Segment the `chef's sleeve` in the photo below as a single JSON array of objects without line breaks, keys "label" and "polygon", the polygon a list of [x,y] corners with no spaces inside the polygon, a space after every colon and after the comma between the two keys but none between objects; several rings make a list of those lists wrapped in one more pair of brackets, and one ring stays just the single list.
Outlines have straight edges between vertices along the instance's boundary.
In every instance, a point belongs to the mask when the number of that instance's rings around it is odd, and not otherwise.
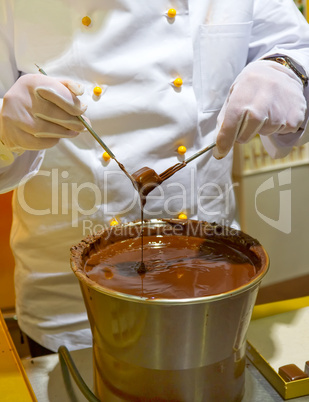
[{"label": "chef's sleeve", "polygon": [[[15,154],[4,148],[2,143],[0,149],[0,193],[8,192],[17,187],[18,185],[36,174],[39,169],[43,159],[44,151],[26,151],[21,155]],[[13,2],[1,1],[0,4],[0,111],[2,107],[3,96],[19,77],[19,73],[14,56],[14,26],[13,15],[10,4]]]},{"label": "chef's sleeve", "polygon": [[[275,55],[284,55],[290,57],[300,70],[309,76],[309,24],[296,6],[293,0],[256,0],[254,6],[254,16],[252,32],[248,56],[248,63],[260,59]],[[304,94],[307,104],[307,110],[304,122],[300,130],[295,133],[281,134],[276,133],[270,136],[260,136],[265,148],[272,158],[280,158],[285,156],[291,151],[292,147],[301,145],[309,141],[309,125],[308,121],[309,117],[309,90],[308,86],[304,88]],[[269,96],[273,96],[270,92]]]}]

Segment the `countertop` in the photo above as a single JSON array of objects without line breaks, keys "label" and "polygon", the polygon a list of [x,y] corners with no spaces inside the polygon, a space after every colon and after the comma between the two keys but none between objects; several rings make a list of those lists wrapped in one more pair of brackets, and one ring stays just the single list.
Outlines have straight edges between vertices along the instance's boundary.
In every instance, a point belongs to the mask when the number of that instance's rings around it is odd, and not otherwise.
[{"label": "countertop", "polygon": [[[63,378],[58,353],[51,355],[22,360],[22,362],[33,389],[37,398],[38,402],[82,402],[87,401],[72,379],[71,385],[66,388]],[[246,369],[246,387],[245,395],[242,402],[280,402],[284,400],[265,378],[252,364],[249,360],[247,360]],[[93,389],[92,348],[70,352],[76,366],[85,382],[91,390]],[[291,402],[309,402],[309,396],[305,396],[297,398],[290,399]],[[71,387],[71,396],[67,391]]]}]

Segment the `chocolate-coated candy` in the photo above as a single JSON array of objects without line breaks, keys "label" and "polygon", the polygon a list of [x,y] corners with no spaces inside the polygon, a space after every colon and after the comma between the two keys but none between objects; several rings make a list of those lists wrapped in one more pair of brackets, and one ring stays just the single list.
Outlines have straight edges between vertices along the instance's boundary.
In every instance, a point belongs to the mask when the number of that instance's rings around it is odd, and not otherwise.
[{"label": "chocolate-coated candy", "polygon": [[293,381],[301,379],[306,378],[309,376],[297,366],[294,364],[290,364],[283,366],[279,367],[279,375],[287,382]]}]

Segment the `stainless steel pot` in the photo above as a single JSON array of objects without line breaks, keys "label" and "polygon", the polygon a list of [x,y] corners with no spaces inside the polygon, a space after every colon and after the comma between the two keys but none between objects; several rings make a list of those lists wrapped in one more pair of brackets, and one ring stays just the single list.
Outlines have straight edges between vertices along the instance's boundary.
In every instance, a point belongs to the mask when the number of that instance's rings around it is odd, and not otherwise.
[{"label": "stainless steel pot", "polygon": [[[84,264],[88,257],[97,250],[97,246],[103,247],[110,242],[138,236],[141,226],[140,222],[132,223],[107,230],[87,239],[71,249],[71,266],[80,283],[93,335],[93,352],[95,391],[100,400],[109,402],[118,401],[205,401],[209,402],[228,401],[240,401],[244,392],[245,346],[246,335],[260,283],[268,269],[268,258],[265,250],[250,237],[233,229],[197,221],[161,220],[146,221],[144,236],[156,233],[165,234],[202,236],[209,240],[218,239],[225,242],[231,242],[256,256],[256,266],[258,273],[250,283],[228,292],[211,296],[188,299],[150,299],[124,294],[102,287],[88,278],[83,270]],[[188,223],[193,222],[191,229]]]}]

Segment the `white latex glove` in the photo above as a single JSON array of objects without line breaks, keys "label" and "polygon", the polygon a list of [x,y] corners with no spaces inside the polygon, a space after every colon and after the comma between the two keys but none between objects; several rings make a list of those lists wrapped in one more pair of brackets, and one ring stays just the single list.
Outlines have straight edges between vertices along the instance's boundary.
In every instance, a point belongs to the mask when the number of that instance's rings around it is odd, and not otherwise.
[{"label": "white latex glove", "polygon": [[81,104],[80,100],[76,96],[80,95],[84,92],[82,86],[70,80],[61,80],[37,74],[29,74],[20,77],[5,95],[3,99],[3,105],[0,114],[0,140],[13,152],[21,153],[26,150],[38,150],[52,147],[58,142],[60,138],[72,138],[85,129],[81,122],[75,117],[84,113],[87,107]]},{"label": "white latex glove", "polygon": [[218,133],[216,141],[217,145],[213,151],[213,155],[218,159],[225,157],[232,147],[235,141],[242,143],[247,142],[257,134],[269,136],[275,133],[284,134],[297,132],[305,119],[306,105],[302,81],[292,70],[276,62],[264,60],[259,60],[246,66],[236,79],[231,88],[228,96],[219,114],[217,124]]}]

